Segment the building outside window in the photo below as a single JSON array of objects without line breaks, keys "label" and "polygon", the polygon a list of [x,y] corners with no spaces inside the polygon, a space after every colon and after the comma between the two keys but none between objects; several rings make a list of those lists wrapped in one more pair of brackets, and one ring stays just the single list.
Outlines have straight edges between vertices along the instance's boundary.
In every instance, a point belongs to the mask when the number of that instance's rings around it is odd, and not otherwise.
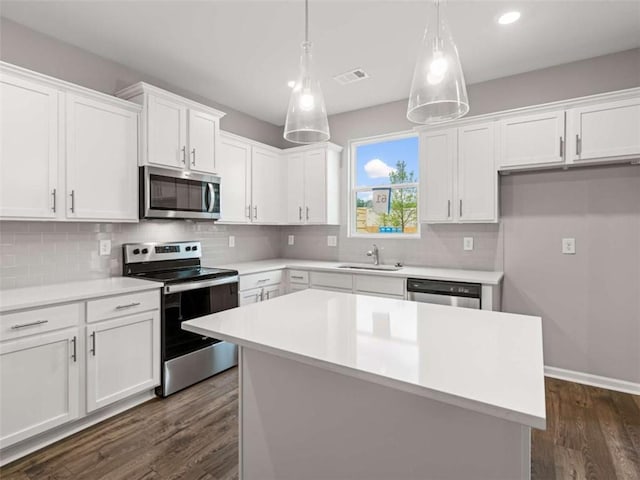
[{"label": "building outside window", "polygon": [[414,134],[396,134],[350,142],[350,195],[349,230],[350,236],[414,238],[420,235],[418,210],[419,174],[419,151],[418,136]]}]

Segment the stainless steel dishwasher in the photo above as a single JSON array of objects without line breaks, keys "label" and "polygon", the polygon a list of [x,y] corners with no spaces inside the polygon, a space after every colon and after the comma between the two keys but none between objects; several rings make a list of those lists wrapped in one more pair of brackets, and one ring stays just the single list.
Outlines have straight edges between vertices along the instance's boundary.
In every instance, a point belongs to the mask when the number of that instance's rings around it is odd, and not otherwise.
[{"label": "stainless steel dishwasher", "polygon": [[476,309],[481,309],[481,284],[473,283],[407,278],[407,285],[408,299],[413,301],[427,303],[437,304]]}]

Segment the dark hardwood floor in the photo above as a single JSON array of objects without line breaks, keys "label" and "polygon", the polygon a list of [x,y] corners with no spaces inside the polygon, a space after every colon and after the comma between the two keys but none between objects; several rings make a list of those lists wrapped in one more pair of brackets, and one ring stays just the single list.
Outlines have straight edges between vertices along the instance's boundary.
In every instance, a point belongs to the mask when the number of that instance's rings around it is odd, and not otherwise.
[{"label": "dark hardwood floor", "polygon": [[[155,399],[17,461],[0,469],[0,478],[27,480],[56,479],[93,480],[238,479],[237,423],[238,419],[237,370],[233,369],[164,400]],[[532,441],[532,480],[640,480],[640,397],[552,379],[546,379],[548,427],[546,431],[534,431]]]}]

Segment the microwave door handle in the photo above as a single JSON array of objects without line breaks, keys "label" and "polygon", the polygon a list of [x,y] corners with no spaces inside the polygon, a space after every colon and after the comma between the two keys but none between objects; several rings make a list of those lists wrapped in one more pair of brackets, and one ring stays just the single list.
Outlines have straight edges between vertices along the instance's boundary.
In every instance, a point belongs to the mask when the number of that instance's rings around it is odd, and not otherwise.
[{"label": "microwave door handle", "polygon": [[207,210],[209,213],[213,212],[215,201],[215,197],[214,188],[212,183],[208,183],[207,186],[209,200],[209,204]]}]

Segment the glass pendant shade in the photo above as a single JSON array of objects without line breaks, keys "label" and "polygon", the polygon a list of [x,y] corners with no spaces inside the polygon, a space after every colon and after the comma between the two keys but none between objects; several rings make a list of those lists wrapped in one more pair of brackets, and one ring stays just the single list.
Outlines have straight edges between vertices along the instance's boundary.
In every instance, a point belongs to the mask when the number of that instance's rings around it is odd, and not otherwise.
[{"label": "glass pendant shade", "polygon": [[328,141],[330,137],[326,108],[319,81],[313,77],[312,65],[311,42],[305,41],[302,45],[302,53],[300,63],[300,73],[296,83],[291,93],[284,129],[284,138],[292,143],[308,144]]},{"label": "glass pendant shade", "polygon": [[469,103],[462,69],[457,49],[444,19],[440,17],[439,5],[435,5],[438,10],[436,17],[437,21],[433,27],[427,26],[425,32],[421,49],[415,67],[411,88],[407,112],[407,118],[412,122],[422,124],[434,124],[453,120],[461,117],[469,112]]}]

